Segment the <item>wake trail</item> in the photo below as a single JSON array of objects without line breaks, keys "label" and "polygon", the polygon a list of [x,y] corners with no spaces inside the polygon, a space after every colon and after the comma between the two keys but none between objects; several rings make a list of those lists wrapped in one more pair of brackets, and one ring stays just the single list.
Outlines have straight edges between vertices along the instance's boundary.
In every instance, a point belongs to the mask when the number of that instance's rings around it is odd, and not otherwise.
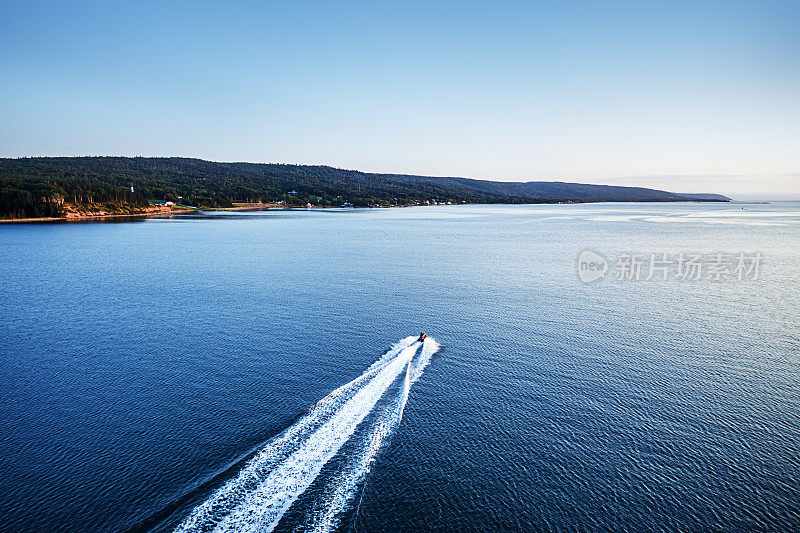
[{"label": "wake trail", "polygon": [[409,337],[397,343],[359,377],[340,387],[315,404],[310,411],[284,432],[264,446],[242,469],[237,476],[226,483],[193,511],[177,528],[177,532],[214,531],[270,531],[300,494],[313,482],[323,467],[343,445],[397,377],[408,365],[420,346],[414,337]]},{"label": "wake trail", "polygon": [[429,337],[425,339],[420,355],[416,360],[411,370],[411,384],[417,381],[422,374],[424,370],[430,363],[433,355],[440,350],[441,346],[435,339]]},{"label": "wake trail", "polygon": [[[380,451],[400,424],[409,397],[411,385],[419,378],[435,353],[439,350],[440,346],[434,339],[427,337],[424,342],[419,356],[408,361],[404,375],[403,384],[398,397],[390,406],[385,409],[369,429],[364,438],[358,451],[330,484],[332,488],[328,491],[323,500],[316,506],[316,511],[304,530],[320,533],[331,531],[339,526],[344,515],[358,494],[360,486],[365,485],[371,467]],[[354,525],[358,517],[358,511],[355,512]],[[364,487],[362,487],[362,499]]]},{"label": "wake trail", "polygon": [[291,426],[270,441],[246,463],[237,476],[227,482],[213,493],[206,501],[196,507],[188,517],[177,527],[176,532],[210,531],[214,529],[230,511],[240,505],[251,491],[256,490],[264,478],[281,462],[297,451],[312,434],[318,430],[371,379],[375,378],[394,359],[415,342],[416,337],[408,337],[396,343],[379,359],[372,364],[363,374],[332,392],[319,401],[314,406]]}]

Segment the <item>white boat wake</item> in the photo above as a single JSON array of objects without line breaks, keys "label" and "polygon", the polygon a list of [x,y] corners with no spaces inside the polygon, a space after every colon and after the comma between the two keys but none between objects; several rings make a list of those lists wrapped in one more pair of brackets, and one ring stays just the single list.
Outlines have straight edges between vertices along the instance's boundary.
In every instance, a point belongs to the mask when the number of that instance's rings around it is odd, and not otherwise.
[{"label": "white boat wake", "polygon": [[400,394],[395,401],[383,410],[362,438],[358,451],[333,480],[329,484],[331,488],[317,505],[314,513],[305,526],[305,530],[317,532],[331,531],[339,525],[344,512],[348,510],[369,473],[370,467],[384,444],[398,426],[402,418],[412,384],[421,376],[424,369],[430,362],[432,356],[441,346],[433,339],[427,338],[418,357],[414,358],[407,363]]},{"label": "white boat wake", "polygon": [[[337,389],[321,400],[289,428],[266,444],[238,473],[193,510],[177,528],[178,532],[218,531],[272,531],[291,506],[315,481],[324,467],[351,438],[359,439],[355,452],[344,459],[343,465],[330,481],[324,483],[324,491],[314,504],[315,510],[305,527],[315,531],[330,531],[338,525],[344,512],[349,509],[372,463],[383,445],[399,424],[407,401],[411,385],[419,378],[439,346],[433,338],[420,342],[413,336],[398,342],[359,377]],[[376,409],[379,401],[400,378],[399,393],[387,405]],[[371,414],[365,431],[358,426]]]}]

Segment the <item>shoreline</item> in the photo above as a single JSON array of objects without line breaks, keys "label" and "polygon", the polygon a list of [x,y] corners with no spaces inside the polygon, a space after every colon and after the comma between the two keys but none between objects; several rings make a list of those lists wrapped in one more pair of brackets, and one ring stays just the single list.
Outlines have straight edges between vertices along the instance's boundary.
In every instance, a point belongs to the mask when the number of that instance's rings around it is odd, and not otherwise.
[{"label": "shoreline", "polygon": [[256,211],[277,210],[290,209],[288,208],[277,204],[275,205],[271,205],[247,207],[240,206],[238,207],[232,207],[198,208],[198,210],[205,211]]},{"label": "shoreline", "polygon": [[[57,222],[79,222],[100,221],[111,218],[155,218],[162,217],[167,218],[177,214],[183,214],[195,212],[208,212],[231,211],[241,212],[254,211],[284,211],[322,209],[386,209],[416,207],[447,207],[447,204],[429,205],[410,204],[410,205],[378,206],[371,207],[355,206],[345,208],[336,206],[278,206],[218,208],[191,208],[173,207],[135,213],[89,214],[82,214],[70,213],[66,216],[60,217],[18,218],[14,219],[0,218],[0,224]],[[660,202],[549,202],[516,204],[452,204],[448,207],[457,206],[484,205],[574,205],[620,203],[629,204],[643,203],[648,204],[677,203],[701,203],[718,204],[761,203],[767,204],[770,202],[743,202],[729,201],[725,202],[710,200],[692,201]]]},{"label": "shoreline", "polygon": [[175,214],[194,212],[194,209],[186,209],[182,208],[174,209],[167,208],[165,209],[156,209],[130,213],[102,213],[83,214],[71,212],[64,216],[60,217],[17,218],[0,218],[0,224],[29,223],[56,222],[77,222],[100,221],[111,218],[144,218],[169,217]]}]

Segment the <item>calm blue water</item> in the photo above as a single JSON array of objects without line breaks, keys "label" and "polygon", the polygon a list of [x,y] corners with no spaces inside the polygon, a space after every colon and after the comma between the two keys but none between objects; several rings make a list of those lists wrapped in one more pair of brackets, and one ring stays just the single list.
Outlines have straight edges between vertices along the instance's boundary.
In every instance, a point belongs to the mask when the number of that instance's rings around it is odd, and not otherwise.
[{"label": "calm blue water", "polygon": [[[278,518],[277,529],[402,530],[799,530],[800,514],[800,204],[756,206],[686,204],[546,206],[473,206],[405,209],[240,213],[120,223],[0,225],[0,529],[11,531],[201,530],[216,525],[256,529]],[[765,256],[759,279],[744,281],[612,281],[584,284],[576,276],[575,257],[586,247],[602,253],[760,252]],[[335,393],[306,415],[309,406],[362,374],[398,341],[428,331],[442,346],[413,377],[404,357],[415,366],[423,357],[422,346],[399,347],[348,391]],[[289,438],[293,447],[275,452]]]}]

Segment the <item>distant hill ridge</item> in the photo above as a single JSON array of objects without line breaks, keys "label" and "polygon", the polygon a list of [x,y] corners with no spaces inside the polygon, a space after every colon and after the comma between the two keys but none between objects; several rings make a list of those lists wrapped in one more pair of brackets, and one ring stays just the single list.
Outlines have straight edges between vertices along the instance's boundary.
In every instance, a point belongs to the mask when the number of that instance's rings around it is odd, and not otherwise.
[{"label": "distant hill ridge", "polygon": [[433,200],[457,203],[531,203],[632,201],[651,202],[676,201],[730,201],[725,196],[712,194],[679,194],[647,188],[537,181],[525,182],[503,182],[462,178],[370,173],[323,166],[250,163],[224,163],[185,158],[127,157],[37,157],[0,160],[0,217],[60,216],[66,204],[76,205],[89,204],[146,206],[150,200],[169,200],[200,207],[229,207],[235,202],[283,202],[287,205],[306,205],[335,206],[347,204],[358,206],[391,205],[409,205]]}]

